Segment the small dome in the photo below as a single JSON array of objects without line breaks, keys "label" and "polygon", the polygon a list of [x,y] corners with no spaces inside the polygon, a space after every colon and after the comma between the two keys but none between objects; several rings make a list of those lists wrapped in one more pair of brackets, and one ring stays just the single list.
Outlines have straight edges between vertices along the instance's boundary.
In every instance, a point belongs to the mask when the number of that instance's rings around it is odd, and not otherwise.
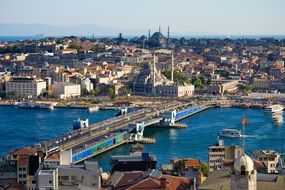
[{"label": "small dome", "polygon": [[241,156],[236,159],[234,163],[234,170],[237,172],[241,173],[242,171],[247,172],[251,172],[254,168],[254,164],[251,158],[245,154]]}]

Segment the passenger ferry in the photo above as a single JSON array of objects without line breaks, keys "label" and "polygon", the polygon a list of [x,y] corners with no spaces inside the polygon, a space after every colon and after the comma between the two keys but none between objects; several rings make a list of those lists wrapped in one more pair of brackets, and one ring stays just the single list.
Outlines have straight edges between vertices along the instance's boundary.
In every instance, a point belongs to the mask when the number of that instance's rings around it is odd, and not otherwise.
[{"label": "passenger ferry", "polygon": [[16,104],[17,108],[32,109],[47,109],[52,110],[54,109],[54,105],[52,104],[37,103],[27,102],[20,102]]},{"label": "passenger ferry", "polygon": [[265,110],[267,113],[279,113],[283,111],[284,107],[283,106],[279,104],[274,104],[276,105],[271,105],[266,107]]},{"label": "passenger ferry", "polygon": [[87,111],[90,113],[95,112],[99,110],[99,107],[97,106],[91,106],[93,107],[88,107]]},{"label": "passenger ferry", "polygon": [[242,131],[234,129],[224,129],[219,133],[219,137],[235,138],[242,138],[246,136],[242,134]]}]

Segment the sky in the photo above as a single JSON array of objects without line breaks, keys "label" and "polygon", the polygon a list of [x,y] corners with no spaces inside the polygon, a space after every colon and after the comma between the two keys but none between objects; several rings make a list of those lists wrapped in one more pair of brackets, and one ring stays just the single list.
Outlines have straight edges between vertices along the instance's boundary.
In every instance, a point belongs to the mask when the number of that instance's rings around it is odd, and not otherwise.
[{"label": "sky", "polygon": [[157,30],[160,25],[163,32],[166,32],[168,26],[170,26],[170,30],[175,33],[186,34],[202,34],[225,35],[281,35],[285,34],[285,26],[284,22],[285,16],[285,0],[0,0],[0,23],[7,23],[42,24],[63,26],[86,25],[93,24],[113,28]]}]

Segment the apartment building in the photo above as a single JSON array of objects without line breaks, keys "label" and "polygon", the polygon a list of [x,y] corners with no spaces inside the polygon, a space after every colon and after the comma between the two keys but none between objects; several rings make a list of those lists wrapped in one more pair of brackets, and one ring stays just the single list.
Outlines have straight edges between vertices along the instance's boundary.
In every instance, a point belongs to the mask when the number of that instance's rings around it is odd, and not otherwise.
[{"label": "apartment building", "polygon": [[235,145],[227,146],[224,145],[224,141],[222,140],[217,140],[219,141],[215,144],[208,147],[208,156],[209,172],[211,172],[217,170],[221,170],[234,167],[233,166],[234,160],[244,153],[244,152],[243,148],[240,147]]},{"label": "apartment building", "polygon": [[37,99],[38,96],[46,92],[46,86],[47,86],[45,81],[41,79],[37,79],[30,77],[13,77],[13,79],[12,80],[7,82],[6,85],[6,95],[7,97],[14,96],[20,98],[26,98]]}]

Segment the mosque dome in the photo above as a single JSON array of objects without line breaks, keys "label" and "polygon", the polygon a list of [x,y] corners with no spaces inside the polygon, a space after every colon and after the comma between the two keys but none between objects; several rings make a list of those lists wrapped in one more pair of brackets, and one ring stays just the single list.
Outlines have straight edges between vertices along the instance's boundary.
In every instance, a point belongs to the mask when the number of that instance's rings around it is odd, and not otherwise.
[{"label": "mosque dome", "polygon": [[234,170],[239,173],[246,172],[252,172],[250,171],[254,170],[254,165],[253,161],[250,157],[245,154],[241,156],[236,159],[234,163]]}]

